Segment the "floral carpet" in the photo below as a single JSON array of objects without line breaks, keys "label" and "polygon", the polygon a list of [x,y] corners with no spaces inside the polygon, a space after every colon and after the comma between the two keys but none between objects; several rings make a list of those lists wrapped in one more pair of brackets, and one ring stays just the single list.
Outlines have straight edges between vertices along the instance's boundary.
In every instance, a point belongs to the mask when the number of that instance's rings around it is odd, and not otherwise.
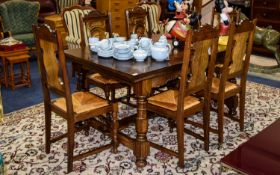
[{"label": "floral carpet", "polygon": [[[209,152],[203,151],[203,142],[185,134],[185,169],[177,167],[177,158],[171,156],[151,147],[150,154],[147,159],[148,165],[142,169],[135,166],[135,158],[133,155],[133,151],[122,145],[119,146],[117,154],[113,154],[110,150],[106,150],[96,155],[91,156],[79,161],[74,161],[74,171],[70,174],[133,175],[158,175],[193,174],[238,174],[232,170],[221,167],[220,159],[251,137],[259,132],[279,118],[280,114],[280,89],[273,88],[266,86],[249,82],[247,88],[245,118],[245,132],[240,132],[238,123],[225,118],[225,125],[224,144],[220,147],[218,147],[217,135],[210,133],[210,147]],[[67,169],[67,155],[66,150],[67,140],[64,139],[51,145],[51,154],[46,154],[44,150],[44,134],[45,130],[44,123],[44,110],[43,103],[5,115],[5,121],[0,126],[0,151],[4,156],[6,171],[7,174],[48,174],[52,175],[59,174],[65,174]],[[149,120],[149,126],[148,139],[161,144],[168,148],[177,149],[176,129],[170,134],[166,119],[156,117]],[[94,129],[90,129],[89,136],[85,136],[83,131],[76,133],[75,142],[75,154],[99,145],[110,142],[110,138],[102,134]],[[53,114],[52,127],[53,135],[58,135],[66,131],[66,124],[65,120],[58,117]],[[135,113],[134,109],[123,105],[119,105],[120,111],[120,117],[128,115],[128,113]],[[135,136],[135,129],[132,124],[131,126],[122,131],[130,135]],[[216,113],[211,113],[211,125],[215,125],[216,117]],[[101,91],[96,89],[95,91]]]}]

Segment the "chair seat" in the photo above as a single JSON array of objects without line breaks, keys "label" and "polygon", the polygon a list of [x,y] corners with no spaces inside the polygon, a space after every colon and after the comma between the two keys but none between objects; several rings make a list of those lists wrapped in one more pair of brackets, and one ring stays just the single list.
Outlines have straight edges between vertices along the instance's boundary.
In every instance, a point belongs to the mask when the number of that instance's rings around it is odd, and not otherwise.
[{"label": "chair seat", "polygon": [[[211,90],[211,93],[216,94],[220,93],[219,92],[219,89],[220,79],[218,78],[213,78]],[[235,90],[239,88],[239,86],[233,83],[227,81],[225,85],[225,93],[229,92],[233,90]]]},{"label": "chair seat", "polygon": [[[100,97],[97,96],[89,92],[77,92],[72,94],[73,107],[74,113],[78,114],[100,108],[108,105],[108,102]],[[66,102],[65,98],[57,98],[53,103],[53,104],[64,111],[68,111],[66,109]]]},{"label": "chair seat", "polygon": [[90,75],[89,74],[88,78],[94,81],[104,84],[114,84],[119,83],[118,81],[114,79],[106,78],[98,73],[95,73]]},{"label": "chair seat", "polygon": [[[177,110],[178,92],[177,90],[169,90],[164,92],[163,92],[148,98],[148,103],[167,109],[172,110],[170,111],[175,111]],[[191,108],[199,104],[200,104],[200,100],[198,98],[191,96],[186,96],[184,99],[184,110]]]}]

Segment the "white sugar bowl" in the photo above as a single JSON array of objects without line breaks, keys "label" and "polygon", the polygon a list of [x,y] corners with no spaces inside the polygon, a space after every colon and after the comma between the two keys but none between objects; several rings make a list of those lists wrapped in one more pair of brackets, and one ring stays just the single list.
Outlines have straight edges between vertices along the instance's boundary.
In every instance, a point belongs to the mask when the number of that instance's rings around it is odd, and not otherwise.
[{"label": "white sugar bowl", "polygon": [[133,53],[133,55],[136,61],[139,62],[143,62],[146,58],[148,54],[145,50],[141,49],[137,49],[139,50],[135,50]]}]

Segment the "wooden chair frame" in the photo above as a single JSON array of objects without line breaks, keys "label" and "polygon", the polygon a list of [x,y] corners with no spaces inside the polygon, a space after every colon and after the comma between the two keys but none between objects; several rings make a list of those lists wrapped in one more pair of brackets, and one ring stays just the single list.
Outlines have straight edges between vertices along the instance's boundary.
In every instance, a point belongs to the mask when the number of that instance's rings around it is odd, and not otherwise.
[{"label": "wooden chair frame", "polygon": [[[147,33],[147,37],[151,38],[152,36],[151,21],[149,13],[149,9],[146,10],[139,6],[137,6],[133,8],[126,9],[125,13],[126,19],[126,25],[127,37],[129,40],[130,36],[131,32],[136,33],[138,34],[138,37],[142,37],[137,32],[138,27],[139,28],[144,28],[146,33]],[[148,21],[147,23],[148,27],[148,31],[146,31],[146,26],[145,28],[146,22],[145,23],[146,18]],[[133,26],[129,23],[137,23]]]},{"label": "wooden chair frame", "polygon": [[[179,166],[184,167],[184,132],[192,135],[204,141],[204,149],[209,150],[209,127],[210,105],[210,90],[214,71],[218,42],[218,30],[214,29],[209,24],[193,32],[188,33],[184,48],[183,63],[180,76],[180,83],[178,93],[178,97],[175,111],[166,106],[163,98],[167,99],[170,97],[163,96],[156,104],[151,99],[161,94],[161,93],[149,98],[148,97],[147,110],[158,114],[161,116],[166,117],[175,121],[177,126],[178,152],[173,151],[154,143],[149,143],[154,147],[175,156],[179,158]],[[189,130],[184,127],[185,123],[202,126],[204,131],[203,137],[200,135]],[[187,118],[199,112],[203,112],[203,124],[199,123],[189,122]],[[186,107],[186,98],[191,97],[188,102],[194,104],[190,107]],[[199,98],[193,97],[197,93],[203,94],[203,98]],[[190,45],[194,44],[196,48],[194,54]],[[208,55],[209,48],[211,48],[211,56]],[[205,50],[208,60],[202,59],[205,58]],[[203,68],[199,67],[203,65]],[[169,92],[166,91],[162,93]]]},{"label": "wooden chair frame", "polygon": [[[92,34],[95,32],[97,32],[101,34],[103,33],[103,35],[98,39],[104,39],[105,37],[105,33],[108,32],[109,36],[109,38],[113,37],[112,30],[111,13],[109,12],[106,14],[101,12],[97,10],[92,10],[91,12],[83,17],[82,17],[81,13],[79,16],[80,22],[81,35],[83,36],[85,36],[81,38],[81,47],[85,47],[86,46],[88,41],[85,39],[88,38],[88,31],[91,35]],[[103,23],[104,21],[105,27],[98,23]]]},{"label": "wooden chair frame", "polygon": [[[66,62],[62,40],[60,32],[56,31],[51,31],[47,25],[41,26],[33,26],[33,30],[35,35],[37,52],[38,52],[38,60],[40,68],[42,86],[43,90],[45,113],[45,138],[46,142],[45,149],[47,154],[50,153],[50,144],[67,136],[68,141],[67,146],[67,154],[68,158],[67,163],[67,173],[71,172],[73,169],[73,161],[81,159],[92,154],[95,154],[113,146],[113,152],[117,152],[117,148],[118,144],[117,137],[118,126],[117,113],[118,108],[117,104],[110,104],[105,100],[100,98],[89,92],[80,92],[82,98],[86,98],[83,103],[77,103],[73,101],[75,93],[71,94],[70,87],[70,83],[68,78]],[[86,121],[107,113],[112,113],[112,123],[111,129],[112,143],[92,149],[87,152],[76,155],[73,154],[74,146],[74,135],[77,128],[75,127],[78,122]],[[67,120],[67,133],[56,137],[51,138],[51,113],[53,112]],[[53,92],[63,98],[51,100],[50,92]],[[81,106],[82,111],[76,110],[74,104],[83,105],[86,103],[86,107]],[[57,104],[63,101],[63,107]],[[95,103],[90,99],[99,100]],[[97,105],[102,103],[100,107]],[[90,100],[92,103],[88,104]]]},{"label": "wooden chair frame", "polygon": [[[239,123],[241,132],[244,130],[244,118],[245,98],[247,74],[249,67],[250,56],[251,54],[254,37],[254,32],[256,24],[256,20],[251,21],[245,20],[239,25],[231,25],[229,33],[229,38],[225,55],[225,59],[222,67],[221,68],[221,74],[219,80],[218,93],[214,93],[212,88],[211,98],[217,102],[217,110],[216,110],[218,117],[218,129],[211,128],[210,130],[218,134],[218,138],[219,144],[223,144],[223,139],[224,115]],[[231,113],[224,113],[224,106],[225,100],[232,99],[234,103],[238,103],[236,94],[239,94],[239,106],[240,114],[239,118],[234,117]],[[236,41],[237,38],[242,35],[247,35],[248,35],[246,40],[242,43],[241,41]],[[233,84],[231,83],[236,83],[236,78],[241,77],[240,84],[241,85]],[[226,91],[230,85],[233,87],[231,90]],[[237,62],[237,65],[234,65],[234,62]],[[238,69],[234,69],[234,67],[238,67]],[[239,55],[244,53],[244,55]]]}]

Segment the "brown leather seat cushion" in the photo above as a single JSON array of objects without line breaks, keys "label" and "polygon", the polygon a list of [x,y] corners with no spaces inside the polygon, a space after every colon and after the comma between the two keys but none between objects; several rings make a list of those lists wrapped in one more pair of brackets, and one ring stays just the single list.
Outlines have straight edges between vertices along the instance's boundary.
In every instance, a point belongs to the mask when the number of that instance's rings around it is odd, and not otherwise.
[{"label": "brown leather seat cushion", "polygon": [[112,84],[119,83],[117,80],[113,79],[107,78],[103,76],[98,73],[95,73],[90,75],[89,74],[88,78],[98,82],[100,83],[107,84]]},{"label": "brown leather seat cushion", "polygon": [[[211,93],[218,94],[219,92],[220,79],[218,78],[213,78],[211,90]],[[226,81],[225,89],[225,93],[227,93],[228,92],[239,88],[239,86],[233,83]]]},{"label": "brown leather seat cushion", "polygon": [[[77,92],[72,94],[73,108],[74,112],[78,114],[96,109],[102,107],[107,106],[108,104],[108,102],[100,97],[97,96],[89,92]],[[66,102],[65,98],[59,98],[55,100],[54,100],[53,104],[58,107],[65,111],[66,111]]]},{"label": "brown leather seat cushion", "polygon": [[[148,99],[148,103],[164,108],[174,111],[178,110],[177,109],[178,93],[178,91],[176,90],[170,90],[163,92],[149,98]],[[188,109],[195,106],[195,105],[200,104],[200,100],[198,98],[191,96],[186,96],[184,99],[184,110]]]}]

